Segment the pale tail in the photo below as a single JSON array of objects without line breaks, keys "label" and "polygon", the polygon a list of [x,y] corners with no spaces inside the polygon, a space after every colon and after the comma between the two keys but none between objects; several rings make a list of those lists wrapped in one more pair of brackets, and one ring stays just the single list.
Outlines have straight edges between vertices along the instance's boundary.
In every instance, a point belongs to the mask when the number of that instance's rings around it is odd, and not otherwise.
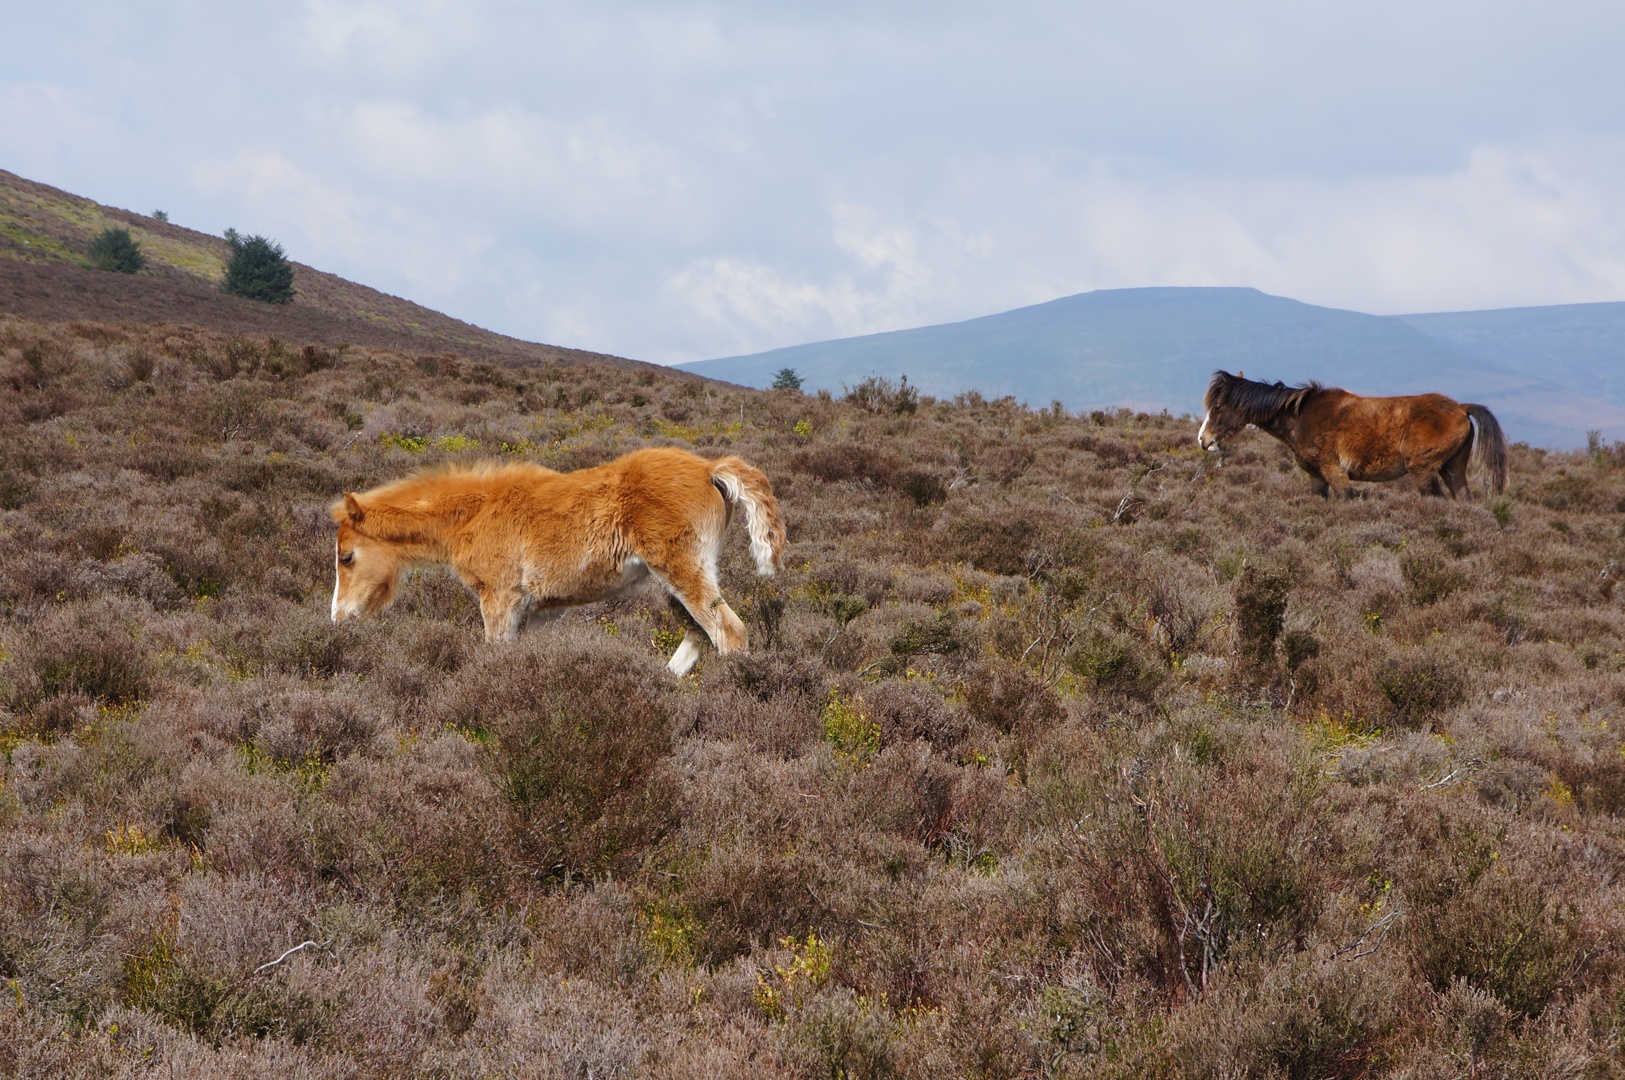
[{"label": "pale tail", "polygon": [[1491,492],[1500,495],[1506,487],[1508,467],[1508,448],[1505,436],[1497,420],[1485,406],[1474,404],[1463,405],[1474,428],[1473,462],[1488,474]]},{"label": "pale tail", "polygon": [[711,470],[712,478],[730,501],[744,508],[752,556],[760,575],[772,575],[782,560],[787,541],[786,531],[772,487],[765,474],[736,456],[728,456],[715,461]]}]

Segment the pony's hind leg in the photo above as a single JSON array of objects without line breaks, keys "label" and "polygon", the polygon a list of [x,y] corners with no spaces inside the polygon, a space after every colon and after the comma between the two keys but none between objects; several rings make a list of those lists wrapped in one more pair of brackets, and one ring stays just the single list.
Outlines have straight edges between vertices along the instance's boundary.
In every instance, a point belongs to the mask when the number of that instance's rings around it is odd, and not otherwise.
[{"label": "pony's hind leg", "polygon": [[1408,474],[1418,494],[1425,496],[1443,497],[1447,494],[1445,488],[1441,481],[1441,475],[1438,469],[1419,465],[1409,469]]},{"label": "pony's hind leg", "polygon": [[[722,598],[714,570],[697,558],[686,557],[671,560],[669,564],[657,566],[651,562],[651,570],[688,613],[722,656],[748,647],[744,624]],[[691,628],[668,665],[675,675],[683,675],[698,661],[700,638]]]},{"label": "pony's hind leg", "polygon": [[1473,443],[1469,438],[1456,453],[1441,466],[1439,475],[1452,498],[1464,493],[1470,500],[1471,492],[1468,482],[1468,469]]},{"label": "pony's hind leg", "polygon": [[687,674],[699,660],[701,634],[692,629],[687,632],[668,663],[668,669],[679,678]]}]

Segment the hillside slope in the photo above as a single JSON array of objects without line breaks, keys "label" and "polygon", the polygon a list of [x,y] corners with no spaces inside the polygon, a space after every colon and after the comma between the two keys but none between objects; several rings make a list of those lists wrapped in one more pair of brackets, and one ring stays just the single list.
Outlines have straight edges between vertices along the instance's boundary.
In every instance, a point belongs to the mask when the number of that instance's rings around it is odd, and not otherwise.
[{"label": "hillside slope", "polygon": [[1489,405],[1515,439],[1553,447],[1581,445],[1588,430],[1599,429],[1610,438],[1625,438],[1625,402],[1600,401],[1531,369],[1481,355],[1402,320],[1310,305],[1244,288],[1155,288],[1096,291],[963,322],[811,344],[684,365],[690,371],[751,386],[766,386],[779,368],[795,367],[810,389],[837,389],[873,374],[908,378],[929,393],[948,396],[974,389],[993,397],[1007,394],[1036,405],[1058,399],[1071,409],[1117,406],[1196,414],[1209,374],[1218,367],[1291,382],[1313,379],[1369,395],[1438,391]]},{"label": "hillside slope", "polygon": [[[586,364],[513,366],[263,340],[172,327],[38,326],[0,315],[0,1077],[84,1078],[449,1076],[1152,1080],[1289,1077],[1620,1077],[1625,992],[1625,590],[1619,589],[1625,453],[1513,452],[1505,497],[1456,503],[1383,487],[1344,503],[1321,500],[1267,436],[1243,434],[1223,464],[1195,448],[1193,422],[1159,415],[1072,416],[994,401],[918,403],[897,393],[849,400],[706,385],[691,377]],[[333,498],[422,468],[494,457],[581,468],[654,443],[743,456],[771,477],[791,535],[776,577],[756,577],[740,520],[728,529],[718,572],[752,646],[675,681],[664,666],[683,629],[656,589],[569,613],[505,646],[484,643],[477,601],[449,572],[417,571],[379,617],[332,624]]]},{"label": "hillside slope", "polygon": [[[180,323],[231,333],[264,334],[323,345],[358,344],[414,352],[449,352],[490,361],[574,363],[589,361],[640,369],[651,365],[606,354],[521,341],[477,327],[407,301],[295,262],[296,300],[287,306],[263,304],[223,294],[218,289],[230,251],[224,239],[112,207],[0,170],[0,312],[42,322],[82,320],[112,323]],[[147,258],[147,268],[134,276],[87,269],[82,254],[92,238],[107,227],[128,228]]]}]

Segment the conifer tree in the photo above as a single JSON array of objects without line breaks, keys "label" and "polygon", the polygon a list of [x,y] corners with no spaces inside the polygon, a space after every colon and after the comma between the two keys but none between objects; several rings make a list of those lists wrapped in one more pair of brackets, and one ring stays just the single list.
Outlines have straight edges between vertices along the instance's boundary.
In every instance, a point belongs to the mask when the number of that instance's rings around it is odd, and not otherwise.
[{"label": "conifer tree", "polygon": [[88,263],[95,268],[107,271],[134,274],[145,266],[145,258],[139,250],[139,243],[134,240],[126,228],[107,228],[92,241],[87,250]]},{"label": "conifer tree", "polygon": [[244,238],[234,229],[228,229],[225,237],[233,250],[222,288],[226,293],[269,303],[286,304],[292,303],[294,272],[282,246],[263,236],[257,235]]}]

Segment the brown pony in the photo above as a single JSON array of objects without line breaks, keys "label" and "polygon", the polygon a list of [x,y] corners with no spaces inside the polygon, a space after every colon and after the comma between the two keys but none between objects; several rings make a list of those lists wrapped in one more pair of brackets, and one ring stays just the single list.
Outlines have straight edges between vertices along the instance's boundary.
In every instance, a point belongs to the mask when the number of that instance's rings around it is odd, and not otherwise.
[{"label": "brown pony", "polygon": [[[347,493],[330,508],[338,527],[332,620],[382,611],[395,599],[402,569],[411,563],[448,563],[479,599],[487,641],[514,640],[523,624],[550,620],[564,609],[618,596],[651,575],[679,600],[721,655],[747,647],[743,623],[721,597],[716,571],[723,535],[735,503],[744,508],[753,559],[760,575],[771,575],[782,560],[787,536],[768,477],[736,456],[710,460],[677,448],[637,450],[600,466],[563,474],[531,464],[488,464],[427,470],[365,493]],[[699,658],[699,637],[690,629],[668,665],[676,675],[685,674]]]},{"label": "brown pony", "polygon": [[1298,387],[1252,381],[1220,370],[1214,373],[1204,399],[1206,414],[1197,438],[1202,449],[1219,451],[1223,441],[1250,423],[1285,443],[1320,495],[1347,496],[1350,481],[1391,481],[1408,475],[1422,493],[1441,495],[1440,479],[1453,497],[1467,489],[1469,458],[1489,474],[1491,490],[1498,495],[1506,488],[1507,443],[1499,423],[1485,406],[1459,403],[1440,394],[1387,397],[1363,397],[1313,382]]}]

